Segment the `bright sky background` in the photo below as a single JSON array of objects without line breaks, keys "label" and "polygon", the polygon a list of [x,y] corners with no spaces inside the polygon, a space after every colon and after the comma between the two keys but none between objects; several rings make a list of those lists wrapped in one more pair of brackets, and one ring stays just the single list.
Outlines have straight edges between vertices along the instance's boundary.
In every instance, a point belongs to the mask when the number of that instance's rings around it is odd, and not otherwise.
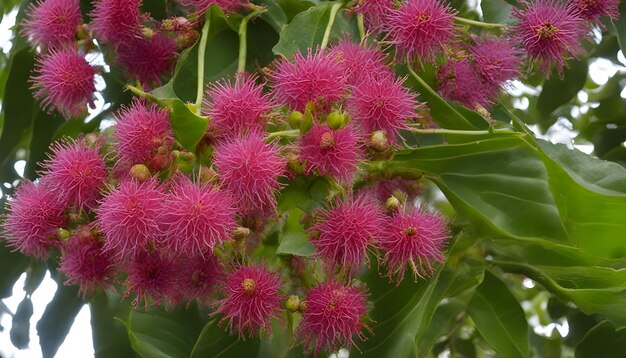
[{"label": "bright sky background", "polygon": [[[31,358],[38,358],[42,356],[36,329],[36,323],[40,319],[47,304],[53,297],[57,287],[55,282],[48,274],[31,298],[34,306],[34,313],[31,319],[30,348],[25,350],[17,350],[10,341],[9,334],[11,326],[11,316],[5,314],[1,316],[0,322],[5,331],[0,332],[0,357]],[[70,332],[59,350],[56,357],[61,358],[90,357],[94,355],[92,342],[89,306],[84,306],[79,313]],[[561,119],[544,135],[537,133],[540,137],[556,143],[563,143],[587,153],[592,153],[593,146],[589,144],[573,144],[573,139],[577,134],[572,128],[570,123],[565,118]],[[609,61],[604,59],[592,60],[589,75],[594,82],[600,85],[605,83],[618,71],[626,71],[626,60],[620,50],[618,57],[623,66],[616,66]],[[8,54],[11,47],[11,28],[15,25],[15,11],[4,17],[0,25],[0,49]],[[13,313],[24,296],[23,286],[25,279],[25,273],[13,287],[13,296],[2,301]],[[557,324],[551,324],[545,327],[533,321],[531,316],[531,324],[537,334],[551,335],[552,330],[557,329],[564,337],[568,331],[567,321]],[[519,95],[527,91],[536,91],[541,90],[527,87],[518,81],[514,81],[510,92],[514,95]],[[96,109],[92,115],[102,110],[104,102],[101,96],[97,94]],[[524,99],[515,103],[515,107],[525,110],[528,106],[528,101]],[[22,176],[25,162],[21,161],[15,164],[16,171]],[[586,103],[576,111],[587,111],[594,103]],[[586,102],[587,94],[581,91],[578,96],[582,102]],[[89,60],[94,63],[103,64],[100,56]],[[523,282],[527,287],[531,287],[535,284],[530,280]],[[97,84],[98,89],[102,90],[103,82],[100,78]],[[626,85],[621,94],[621,98],[626,98]],[[347,356],[346,352],[341,352],[339,356]],[[104,125],[110,125],[109,121],[104,121]],[[532,130],[538,131],[536,127]]]}]

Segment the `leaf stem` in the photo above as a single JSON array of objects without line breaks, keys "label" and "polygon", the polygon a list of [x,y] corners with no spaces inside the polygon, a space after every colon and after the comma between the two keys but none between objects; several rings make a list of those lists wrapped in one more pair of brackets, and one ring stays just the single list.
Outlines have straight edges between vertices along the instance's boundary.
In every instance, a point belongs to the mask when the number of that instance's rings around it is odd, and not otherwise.
[{"label": "leaf stem", "polygon": [[412,77],[416,80],[432,95],[436,97],[439,97],[439,95],[412,69],[410,63],[409,59],[407,58],[406,64],[408,70]]},{"label": "leaf stem", "polygon": [[295,129],[291,130],[286,130],[273,132],[269,134],[266,140],[266,141],[270,141],[278,137],[296,137],[300,135],[300,130],[298,129]]},{"label": "leaf stem", "polygon": [[341,7],[343,5],[341,2],[337,2],[332,5],[330,12],[329,19],[324,35],[321,45],[321,49],[323,50],[327,47],[329,40],[331,31],[338,11]]},{"label": "leaf stem", "polygon": [[360,38],[360,41],[363,42],[366,36],[364,24],[364,16],[362,13],[358,13],[360,14],[357,14],[357,21]]},{"label": "leaf stem", "polygon": [[466,24],[472,26],[481,27],[487,29],[502,29],[506,27],[507,26],[503,24],[493,23],[487,23],[479,21],[467,19],[462,17],[456,16],[455,15],[454,20],[460,23]]},{"label": "leaf stem", "polygon": [[210,24],[211,11],[208,11],[205,17],[205,22],[203,26],[202,31],[198,52],[197,94],[196,98],[195,105],[196,114],[200,115],[203,100],[204,88],[204,76],[205,56],[209,30]]},{"label": "leaf stem", "polygon": [[266,11],[266,9],[261,7],[255,7],[254,11],[244,17],[241,21],[238,32],[239,36],[239,50],[238,65],[237,72],[241,73],[245,71],[247,52],[247,25],[250,19]]},{"label": "leaf stem", "polygon": [[476,135],[499,134],[506,134],[519,133],[509,129],[503,128],[499,129],[481,130],[462,130],[440,129],[441,128],[433,129],[422,129],[410,127],[407,130],[412,133],[421,134],[441,134],[464,135]]}]

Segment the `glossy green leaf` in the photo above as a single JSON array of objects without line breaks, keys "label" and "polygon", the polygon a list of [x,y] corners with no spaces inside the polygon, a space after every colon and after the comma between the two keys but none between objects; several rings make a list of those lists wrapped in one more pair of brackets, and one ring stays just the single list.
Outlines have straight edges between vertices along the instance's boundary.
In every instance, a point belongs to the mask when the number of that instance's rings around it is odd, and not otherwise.
[{"label": "glossy green leaf", "polygon": [[[330,17],[332,3],[327,3],[322,5],[314,6],[299,14],[280,32],[280,39],[278,43],[273,49],[274,54],[286,57],[290,57],[294,54],[300,52],[305,52],[309,49],[316,49],[322,42]],[[338,40],[348,35],[353,39],[359,39],[355,16],[349,16],[348,11],[339,10],[332,26],[329,40],[334,41]]]},{"label": "glossy green leaf", "polygon": [[524,313],[519,303],[503,282],[491,273],[485,273],[484,281],[476,289],[473,296],[468,305],[468,312],[482,336],[492,347],[505,356],[510,358],[519,357],[523,358],[529,356],[528,325]]},{"label": "glossy green leaf", "polygon": [[195,147],[206,132],[208,125],[208,119],[199,116],[192,112],[191,109],[179,100],[173,98],[171,106],[170,119],[175,136],[176,139],[183,147],[191,152],[195,152]]},{"label": "glossy green leaf", "polygon": [[278,254],[288,254],[298,256],[309,256],[314,254],[315,249],[311,242],[310,242],[301,222],[304,212],[297,208],[293,208],[288,214],[282,232],[280,244],[276,252]]},{"label": "glossy green leaf", "polygon": [[593,358],[597,357],[614,358],[624,357],[624,347],[626,347],[626,329],[615,330],[609,321],[604,321],[593,328],[586,334],[581,342],[576,346],[575,355],[579,358]]},{"label": "glossy green leaf", "polygon": [[134,351],[142,357],[185,358],[190,356],[202,327],[198,310],[196,305],[191,305],[187,310],[183,307],[176,310],[166,311],[160,308],[146,312],[135,310],[131,310],[129,318],[126,324],[131,345]]},{"label": "glossy green leaf", "polygon": [[244,340],[235,335],[231,335],[225,330],[223,326],[218,325],[218,320],[214,319],[209,322],[204,326],[194,347],[189,357],[192,358],[213,357],[217,358],[236,357],[255,357],[260,347],[260,339],[254,338]]},{"label": "glossy green leaf", "polygon": [[286,26],[288,20],[286,14],[277,2],[273,0],[259,0],[258,4],[265,7],[267,10],[259,16],[263,19],[269,24],[270,24],[277,33],[281,33],[280,32],[284,26]]},{"label": "glossy green leaf", "polygon": [[92,334],[93,340],[94,354],[95,358],[105,358],[114,356],[118,358],[132,358],[137,356],[131,348],[129,338],[124,324],[114,318],[128,317],[129,311],[129,303],[121,301],[120,295],[111,293],[97,293],[91,300],[90,305]]},{"label": "glossy green leaf", "polygon": [[440,337],[446,336],[453,332],[455,327],[462,322],[456,322],[458,318],[466,308],[466,303],[453,299],[445,303],[439,305],[436,310],[428,327],[422,335],[418,337],[417,344],[418,349],[417,356],[420,357],[425,357]]},{"label": "glossy green leaf", "polygon": [[79,291],[77,286],[65,286],[60,284],[51,302],[47,305],[42,317],[37,323],[37,330],[42,353],[44,358],[54,357],[58,349],[65,339],[73,323],[76,316],[82,307],[84,303],[79,296]]}]

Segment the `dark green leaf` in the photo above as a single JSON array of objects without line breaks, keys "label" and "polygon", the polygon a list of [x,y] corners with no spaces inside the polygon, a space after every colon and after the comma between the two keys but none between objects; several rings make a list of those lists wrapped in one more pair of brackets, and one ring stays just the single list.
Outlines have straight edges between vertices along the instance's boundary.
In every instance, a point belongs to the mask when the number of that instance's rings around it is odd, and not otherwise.
[{"label": "dark green leaf", "polygon": [[124,324],[114,318],[128,317],[129,311],[129,306],[127,302],[122,302],[118,294],[97,293],[92,299],[90,303],[92,335],[93,339],[94,354],[95,358],[105,358],[109,357],[124,358],[129,358],[136,357],[136,355],[130,346],[128,335]]},{"label": "dark green leaf", "polygon": [[517,300],[502,281],[490,273],[485,273],[484,281],[477,288],[468,306],[468,311],[481,335],[491,346],[506,357],[525,357],[529,356],[528,325],[524,313]]},{"label": "dark green leaf", "polygon": [[8,247],[4,246],[4,241],[0,245],[0,272],[3,272],[0,276],[0,298],[5,298],[11,296],[13,287],[15,283],[21,275],[26,270],[29,265],[30,259],[22,254],[16,252],[12,252]]},{"label": "dark green leaf", "polygon": [[535,357],[562,357],[562,342],[561,338],[555,329],[555,333],[553,337],[547,337],[538,335],[531,332],[529,340]]},{"label": "dark green leaf", "polygon": [[189,358],[195,358],[212,357],[216,358],[239,357],[255,357],[259,351],[260,343],[259,339],[255,338],[243,340],[236,335],[231,335],[218,325],[218,319],[213,319],[204,326]]},{"label": "dark green leaf", "polygon": [[616,330],[610,322],[604,321],[593,328],[588,332],[580,343],[576,347],[575,353],[577,358],[593,358],[597,357],[610,358],[620,358],[624,356],[624,348],[626,345],[626,329]]},{"label": "dark green leaf", "polygon": [[84,303],[79,297],[78,286],[65,286],[60,283],[51,302],[47,305],[42,317],[36,325],[42,352],[44,358],[54,357],[58,349],[65,339],[73,323],[76,316],[82,307]]},{"label": "dark green leaf", "polygon": [[626,56],[626,1],[622,0],[619,7],[620,15],[619,19],[613,21],[613,25],[618,38],[619,43],[623,54]]},{"label": "dark green leaf", "polygon": [[150,14],[150,16],[158,20],[162,20],[168,18],[167,9],[167,0],[149,0],[147,1],[142,1],[142,5],[141,7],[142,11]]},{"label": "dark green leaf", "polygon": [[425,357],[440,337],[445,336],[454,331],[454,327],[460,323],[456,320],[465,309],[466,304],[459,300],[453,299],[443,304],[440,304],[437,308],[433,316],[430,324],[423,334],[419,337],[417,342],[418,352],[417,357]]},{"label": "dark green leaf", "polygon": [[557,76],[553,76],[548,80],[545,81],[541,94],[539,96],[537,104],[538,111],[541,116],[541,122],[546,130],[557,119],[549,117],[553,111],[569,101],[576,96],[578,92],[582,89],[587,79],[588,65],[585,59],[580,61],[574,61],[569,64],[570,67],[565,70],[563,80]]},{"label": "dark green leaf", "polygon": [[190,108],[181,101],[173,98],[170,116],[170,120],[174,131],[175,137],[181,144],[183,147],[191,152],[195,152],[195,147],[206,132],[208,125],[208,120],[193,113]]},{"label": "dark green leaf", "polygon": [[276,253],[279,254],[289,254],[297,256],[310,256],[315,252],[315,248],[308,239],[307,235],[301,223],[300,222],[304,212],[298,208],[294,208],[287,213],[287,218],[284,225],[281,237],[281,241]]},{"label": "dark green leaf", "polygon": [[277,3],[280,5],[287,17],[287,22],[291,22],[297,15],[305,11],[311,7],[315,6],[314,2],[306,0],[277,0]]},{"label": "dark green leaf", "polygon": [[29,297],[25,297],[18,306],[12,320],[12,324],[10,332],[10,338],[13,345],[19,349],[27,349],[30,339],[29,333],[30,331],[30,319],[33,314],[33,304]]},{"label": "dark green leaf", "polygon": [[510,24],[516,22],[511,15],[511,12],[514,6],[503,0],[490,0],[488,1],[481,2],[481,6],[483,14],[484,21],[490,23],[495,23]]},{"label": "dark green leaf", "polygon": [[44,263],[37,261],[32,261],[27,271],[27,275],[24,286],[24,290],[28,295],[32,295],[39,286],[45,277],[48,268]]},{"label": "dark green leaf", "polygon": [[181,308],[174,311],[166,311],[162,309],[155,309],[148,312],[142,312],[135,310],[131,310],[129,319],[126,324],[131,345],[134,351],[143,357],[184,358],[189,357],[202,327],[198,310],[196,305],[191,305],[189,309]]},{"label": "dark green leaf", "polygon": [[26,178],[33,180],[37,177],[37,171],[41,169],[40,164],[47,157],[46,152],[54,135],[57,130],[65,121],[57,115],[53,115],[38,109],[37,110],[33,119],[33,132],[29,147],[29,155],[24,174]]},{"label": "dark green leaf", "polygon": [[260,17],[273,27],[273,28],[278,34],[282,29],[287,23],[287,17],[285,13],[281,7],[273,0],[259,0],[258,4],[267,8],[265,12],[260,15]]}]

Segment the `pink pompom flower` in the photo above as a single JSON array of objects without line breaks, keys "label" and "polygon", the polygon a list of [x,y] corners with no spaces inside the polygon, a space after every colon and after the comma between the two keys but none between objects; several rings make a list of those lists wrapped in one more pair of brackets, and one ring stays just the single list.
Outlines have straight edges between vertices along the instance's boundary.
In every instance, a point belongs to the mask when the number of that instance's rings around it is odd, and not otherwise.
[{"label": "pink pompom flower", "polygon": [[520,22],[513,30],[524,47],[530,58],[541,62],[541,68],[545,75],[549,75],[551,66],[555,65],[560,76],[562,76],[565,62],[568,57],[578,58],[584,51],[580,43],[588,31],[584,21],[571,7],[554,0],[535,0],[531,2],[524,2],[524,9],[514,9],[513,16]]},{"label": "pink pompom flower", "polygon": [[103,243],[98,237],[93,234],[88,226],[83,226],[76,229],[72,236],[62,248],[62,255],[60,263],[59,271],[66,275],[65,285],[78,285],[83,298],[89,293],[99,289],[105,289],[110,287],[112,277],[114,270],[114,261],[112,255],[103,250]]},{"label": "pink pompom flower", "polygon": [[175,61],[176,53],[176,41],[168,36],[162,34],[156,33],[149,39],[137,37],[129,40],[119,45],[118,49],[119,61],[144,84],[161,84],[161,76],[172,70]]},{"label": "pink pompom flower", "polygon": [[351,348],[354,344],[354,335],[364,341],[363,329],[370,330],[363,321],[367,313],[367,299],[364,290],[355,286],[344,286],[335,282],[322,283],[310,290],[306,297],[306,309],[302,316],[302,320],[297,330],[297,336],[301,338],[305,346],[309,350],[313,349],[316,355],[320,351],[332,352],[342,348]]},{"label": "pink pompom flower", "polygon": [[299,53],[294,55],[293,62],[283,58],[277,62],[275,71],[271,75],[274,93],[279,101],[286,104],[299,111],[304,111],[307,103],[319,104],[324,108],[330,108],[331,104],[341,99],[346,89],[346,79],[343,71],[343,67],[335,57],[320,51],[313,53],[310,49],[306,57]]},{"label": "pink pompom flower", "polygon": [[8,199],[6,206],[7,213],[2,226],[3,234],[8,246],[25,255],[44,260],[48,254],[48,249],[56,245],[57,241],[57,230],[65,224],[64,207],[57,199],[53,192],[41,181],[37,185],[29,181],[24,181],[18,187],[13,198]]},{"label": "pink pompom flower", "polygon": [[205,256],[196,255],[191,257],[185,256],[180,256],[176,259],[183,261],[182,272],[180,277],[179,288],[184,298],[189,302],[196,300],[202,304],[208,304],[210,296],[213,294],[218,283],[223,279],[224,273],[223,269],[216,257],[211,255]]},{"label": "pink pompom flower", "polygon": [[122,182],[119,187],[105,197],[97,211],[97,223],[98,227],[105,237],[104,249],[110,251],[119,256],[138,253],[149,249],[152,245],[161,241],[162,225],[162,215],[165,210],[163,203],[166,199],[166,195],[156,181],[152,179],[144,182],[130,181]]},{"label": "pink pompom flower", "polygon": [[418,106],[415,96],[409,89],[403,86],[403,79],[390,75],[368,76],[353,88],[353,94],[347,101],[348,110],[355,122],[362,130],[366,134],[379,130],[385,131],[390,142],[395,144],[398,139],[400,130],[407,128],[406,120],[417,117],[415,111]]},{"label": "pink pompom flower", "polygon": [[384,216],[376,204],[361,197],[338,203],[334,208],[321,210],[319,216],[319,220],[307,230],[316,251],[316,256],[323,259],[327,269],[331,271],[337,267],[348,274],[360,268],[363,263],[368,261],[367,252],[369,246],[376,243],[381,234],[384,223]]},{"label": "pink pompom flower", "polygon": [[391,43],[395,45],[398,55],[414,60],[420,60],[432,62],[439,53],[443,52],[444,47],[450,42],[453,36],[453,20],[456,12],[439,0],[409,0],[399,8],[391,10],[387,18],[385,30],[388,34]]},{"label": "pink pompom flower", "polygon": [[81,16],[79,0],[39,0],[35,3],[31,3],[28,8],[27,13],[27,19],[23,23],[23,33],[29,37],[31,43],[35,46],[41,45],[46,48],[56,48],[71,44],[82,19]]},{"label": "pink pompom flower", "polygon": [[397,212],[386,221],[384,234],[379,241],[379,248],[385,252],[383,260],[388,266],[388,278],[396,278],[398,282],[403,279],[406,267],[410,265],[416,275],[422,277],[432,274],[433,270],[433,262],[443,262],[445,258],[441,251],[448,237],[448,231],[441,217],[433,214],[420,212],[416,210],[412,212]]},{"label": "pink pompom flower", "polygon": [[100,196],[100,190],[106,181],[107,177],[106,165],[99,153],[99,147],[90,146],[83,138],[78,140],[64,140],[58,141],[50,147],[52,152],[47,160],[43,162],[44,175],[51,191],[66,205],[81,209],[89,209],[93,207]]},{"label": "pink pompom flower", "polygon": [[475,44],[469,47],[469,52],[471,53],[474,63],[477,72],[483,80],[497,89],[501,88],[504,82],[514,79],[519,75],[519,68],[522,61],[520,52],[509,39],[500,39],[488,36],[477,40]]},{"label": "pink pompom flower", "polygon": [[256,336],[261,330],[271,334],[270,322],[273,317],[277,317],[281,309],[281,303],[282,297],[280,293],[281,281],[279,275],[269,271],[264,266],[240,266],[227,275],[223,288],[226,297],[216,303],[217,310],[211,315],[224,315],[220,322],[228,320],[231,333],[237,332],[241,336],[247,335],[251,337]]},{"label": "pink pompom flower", "polygon": [[365,76],[362,74],[373,75],[381,75],[390,74],[391,72],[385,64],[385,53],[369,45],[364,45],[352,42],[347,39],[343,39],[338,45],[332,47],[330,55],[338,59],[343,66],[346,79],[348,85],[358,85]]},{"label": "pink pompom flower", "polygon": [[135,100],[131,106],[122,109],[116,116],[117,123],[115,129],[114,135],[117,151],[120,158],[132,165],[137,164],[144,164],[154,170],[159,170],[163,169],[163,165],[158,159],[162,156],[169,154],[174,142],[174,137],[172,128],[169,119],[169,114],[167,110],[158,108],[155,104],[149,103],[139,100]]},{"label": "pink pompom flower", "polygon": [[299,146],[300,150],[300,160],[305,163],[305,170],[306,174],[316,173],[318,175],[329,175],[347,182],[351,181],[354,173],[357,169],[357,164],[363,155],[363,153],[358,144],[358,136],[354,129],[349,126],[336,130],[332,130],[325,124],[314,124],[310,131],[301,137]]},{"label": "pink pompom flower", "polygon": [[249,7],[249,2],[245,0],[182,0],[182,5],[194,8],[196,12],[202,14],[206,12],[213,3],[219,7],[226,13],[236,12]]},{"label": "pink pompom flower", "polygon": [[584,19],[592,21],[598,21],[603,16],[607,16],[612,20],[616,20],[620,17],[619,8],[620,0],[573,0],[571,3],[577,14]]},{"label": "pink pompom flower", "polygon": [[164,227],[163,238],[163,244],[175,252],[185,254],[189,256],[206,254],[212,252],[215,245],[219,245],[230,239],[230,232],[235,229],[235,210],[229,196],[225,193],[217,190],[212,185],[196,185],[185,177],[180,176],[173,187],[172,193],[168,195],[165,204],[166,210],[161,217],[161,221]]},{"label": "pink pompom flower", "polygon": [[210,126],[218,136],[231,136],[242,135],[251,131],[264,131],[268,121],[269,113],[272,108],[268,95],[263,93],[263,85],[256,85],[257,75],[240,74],[236,76],[235,81],[227,80],[223,82],[215,82],[207,89],[207,98],[204,103],[205,114],[211,118]]},{"label": "pink pompom flower", "polygon": [[363,14],[365,23],[368,29],[376,34],[381,31],[385,25],[385,21],[390,12],[393,8],[393,1],[389,0],[359,0],[354,10],[358,13]]},{"label": "pink pompom flower", "polygon": [[230,139],[215,147],[214,162],[219,176],[225,189],[231,193],[239,213],[245,216],[254,215],[272,215],[276,210],[277,202],[274,194],[281,186],[278,179],[285,172],[286,162],[280,155],[278,147],[272,143],[265,143],[264,137],[257,133],[251,133],[244,137]]},{"label": "pink pompom flower", "polygon": [[144,309],[147,309],[149,303],[156,305],[168,303],[175,304],[179,302],[182,293],[178,291],[178,283],[181,270],[180,265],[173,256],[163,252],[155,251],[145,251],[131,258],[128,264],[126,284],[127,290],[124,297],[128,297],[132,293],[136,294],[132,305],[137,308],[143,301]]},{"label": "pink pompom flower", "polygon": [[49,110],[55,109],[66,118],[78,117],[86,112],[86,104],[93,106],[95,87],[95,70],[82,55],[80,55],[75,49],[54,50],[43,56],[38,58],[35,68],[35,75],[31,77],[30,81],[34,90],[34,97],[40,100],[43,107]]},{"label": "pink pompom flower", "polygon": [[141,14],[140,10],[141,0],[99,0],[95,2],[94,7],[90,15],[92,20],[91,25],[93,31],[97,39],[103,43],[119,45],[136,37],[141,37],[141,31],[140,26],[141,18]]},{"label": "pink pompom flower", "polygon": [[489,89],[479,77],[472,63],[471,64],[468,59],[460,61],[454,60],[449,61],[439,68],[436,74],[440,94],[446,99],[456,101],[464,105],[469,108],[474,109],[478,106],[488,106],[492,102],[489,95]]}]

